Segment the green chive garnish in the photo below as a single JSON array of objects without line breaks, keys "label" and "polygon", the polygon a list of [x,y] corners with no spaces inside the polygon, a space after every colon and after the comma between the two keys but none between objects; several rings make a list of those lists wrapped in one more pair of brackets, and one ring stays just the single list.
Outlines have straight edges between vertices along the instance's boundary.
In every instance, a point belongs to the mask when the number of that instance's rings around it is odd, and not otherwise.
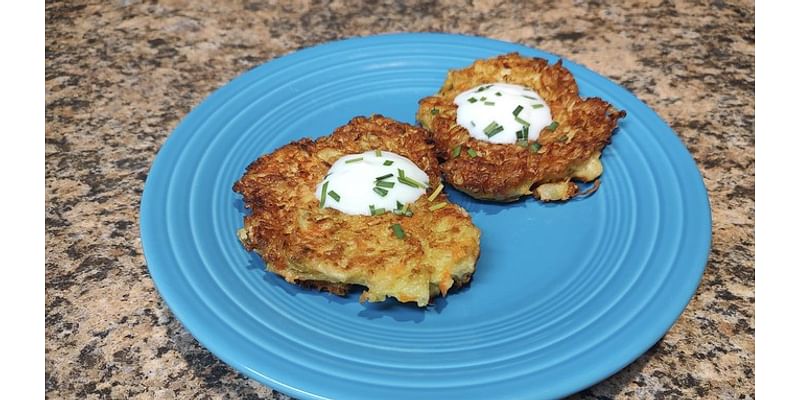
[{"label": "green chive garnish", "polygon": [[345,163],[352,163],[360,161],[364,160],[363,159],[363,157],[358,157],[360,158],[356,158],[345,161]]},{"label": "green chive garnish", "polygon": [[535,153],[536,152],[538,152],[541,147],[541,145],[537,142],[533,142],[530,147],[531,151]]},{"label": "green chive garnish", "polygon": [[448,204],[445,202],[441,202],[429,207],[430,212],[431,211],[435,211],[442,208],[446,206]]},{"label": "green chive garnish", "polygon": [[537,109],[542,108],[545,106],[542,104],[534,104],[531,106],[533,109]]},{"label": "green chive garnish", "polygon": [[385,209],[383,208],[375,208],[375,206],[373,205],[369,205],[370,214],[373,216],[376,216],[381,215],[385,213]]},{"label": "green chive garnish", "polygon": [[327,193],[328,181],[327,181],[323,183],[323,185],[321,191],[320,208],[323,208],[325,204],[326,198]]},{"label": "green chive garnish", "polygon": [[384,161],[383,165],[385,166],[389,166],[393,164],[393,161],[391,160],[388,160]]},{"label": "green chive garnish", "polygon": [[458,145],[454,147],[452,151],[452,156],[453,158],[457,158],[460,155],[461,151],[461,145]]},{"label": "green chive garnish", "polygon": [[515,117],[515,120],[519,123],[526,127],[527,127],[531,124],[529,122],[525,120],[518,117]]},{"label": "green chive garnish", "polygon": [[393,176],[393,174],[392,173],[388,173],[390,174],[383,175],[379,177],[376,178],[376,181],[380,181],[384,179],[386,179]]},{"label": "green chive garnish", "polygon": [[523,138],[523,139],[527,140],[529,136],[529,126],[523,126],[522,130]]},{"label": "green chive garnish", "polygon": [[558,138],[558,140],[561,142],[566,142],[568,139],[567,135],[563,135]]},{"label": "green chive garnish", "polygon": [[395,236],[399,239],[404,239],[405,237],[405,233],[403,229],[400,224],[392,224],[391,227]]},{"label": "green chive garnish", "polygon": [[397,201],[396,202],[397,207],[396,208],[397,210],[401,210],[404,206],[401,202]]},{"label": "green chive garnish", "polygon": [[431,109],[430,113],[433,115],[434,115],[438,114],[439,110],[435,108]]},{"label": "green chive garnish", "polygon": [[502,93],[500,92],[495,92],[495,95],[498,96],[502,96]]},{"label": "green chive garnish", "polygon": [[493,102],[487,101],[483,103],[488,106],[492,106],[496,104]]},{"label": "green chive garnish", "polygon": [[402,183],[408,186],[410,186],[416,188],[423,188],[426,186],[408,177],[404,176],[402,177],[398,177],[398,182]]},{"label": "green chive garnish", "polygon": [[523,138],[523,131],[521,130],[519,130],[515,132],[516,136],[518,140],[522,140]]},{"label": "green chive garnish", "polygon": [[474,121],[470,121],[471,126],[473,127],[477,126],[476,125]]},{"label": "green chive garnish", "polygon": [[549,126],[548,124],[547,129],[551,131],[554,131],[559,125],[560,124],[556,121],[553,121]]},{"label": "green chive garnish", "polygon": [[393,188],[395,184],[396,183],[383,181],[379,181],[374,184],[378,187],[387,188]]},{"label": "green chive garnish", "polygon": [[379,196],[384,197],[388,194],[388,192],[387,190],[380,187],[375,187],[374,186],[373,191],[379,195]]},{"label": "green chive garnish", "polygon": [[523,109],[524,108],[520,105],[518,105],[514,110],[512,113],[516,118]]},{"label": "green chive garnish", "polygon": [[443,189],[443,185],[440,183],[436,189],[434,191],[428,198],[429,201],[433,201],[441,192]]},{"label": "green chive garnish", "polygon": [[467,99],[469,101],[467,102],[474,103],[478,101],[478,100],[473,97],[471,97]]},{"label": "green chive garnish", "polygon": [[505,128],[501,125],[497,124],[497,122],[493,121],[482,131],[488,136],[486,137],[491,137],[503,131],[504,129]]},{"label": "green chive garnish", "polygon": [[375,150],[375,153],[376,157],[381,157],[382,155],[382,154],[381,150]]},{"label": "green chive garnish", "polygon": [[527,141],[523,139],[518,139],[516,143],[518,146],[523,147],[527,147]]},{"label": "green chive garnish", "polygon": [[399,176],[398,177],[398,182],[417,188],[425,188],[427,185],[421,183],[411,178],[406,176],[404,170],[400,169],[398,169]]},{"label": "green chive garnish", "polygon": [[473,149],[469,148],[467,151],[468,155],[472,158],[476,157],[478,156],[477,152]]},{"label": "green chive garnish", "polygon": [[328,192],[328,195],[336,201],[338,202],[340,201],[340,197],[339,194],[332,190]]},{"label": "green chive garnish", "polygon": [[486,99],[486,97],[482,97],[481,96],[480,101],[485,101]]},{"label": "green chive garnish", "polygon": [[521,96],[523,97],[534,100],[539,100],[538,98],[530,96],[524,95]]},{"label": "green chive garnish", "polygon": [[481,92],[491,87],[493,85],[487,85],[482,87],[481,87],[477,89],[477,92]]}]

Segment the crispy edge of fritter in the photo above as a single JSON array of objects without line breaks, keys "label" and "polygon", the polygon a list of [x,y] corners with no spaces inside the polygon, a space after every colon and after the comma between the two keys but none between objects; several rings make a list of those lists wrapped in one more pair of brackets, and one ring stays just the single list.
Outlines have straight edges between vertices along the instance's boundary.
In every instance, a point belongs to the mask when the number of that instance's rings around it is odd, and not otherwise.
[{"label": "crispy edge of fritter", "polygon": [[[523,57],[515,52],[493,58],[477,61],[467,68],[449,71],[447,78],[438,93],[420,100],[416,119],[431,132],[437,155],[443,162],[441,166],[446,181],[458,189],[478,199],[506,202],[530,194],[542,200],[566,200],[578,194],[577,186],[571,180],[594,181],[602,171],[602,166],[597,165],[602,150],[609,141],[619,119],[626,114],[599,98],[581,98],[578,94],[578,87],[572,75],[559,61],[550,65],[545,59]],[[546,128],[541,131],[537,141],[541,146],[535,153],[532,148],[511,144],[495,144],[472,138],[466,129],[457,124],[457,106],[452,102],[457,95],[476,86],[495,82],[504,82],[528,87],[538,92],[547,103],[558,126],[552,131]],[[476,150],[478,157],[471,158],[463,150],[458,157],[453,157],[453,149],[458,145]],[[538,191],[533,186],[551,184]],[[559,194],[551,198],[548,194]]]},{"label": "crispy edge of fritter", "polygon": [[[414,216],[402,217],[390,213],[372,217],[347,215],[330,208],[321,209],[313,191],[332,163],[344,155],[379,149],[395,152],[408,158],[428,174],[431,191],[440,184],[438,163],[424,129],[376,115],[370,118],[357,117],[328,136],[315,140],[303,139],[286,145],[250,164],[241,179],[234,184],[233,191],[242,194],[245,206],[252,210],[238,234],[247,251],[256,251],[265,261],[268,269],[290,282],[342,295],[355,285],[365,286],[369,289],[362,293],[362,301],[382,301],[388,295],[402,302],[416,302],[420,307],[428,304],[432,296],[446,295],[449,290],[469,282],[479,254],[479,232],[464,209],[450,202],[443,208],[430,212],[426,193],[411,206]],[[382,277],[396,278],[400,281],[409,280],[419,292],[414,296],[377,290],[372,279]],[[406,233],[406,239],[401,240],[394,237],[390,228],[392,223],[400,223]],[[444,258],[444,267],[430,260],[441,252],[452,259]],[[445,193],[440,193],[434,203],[447,201]]]}]

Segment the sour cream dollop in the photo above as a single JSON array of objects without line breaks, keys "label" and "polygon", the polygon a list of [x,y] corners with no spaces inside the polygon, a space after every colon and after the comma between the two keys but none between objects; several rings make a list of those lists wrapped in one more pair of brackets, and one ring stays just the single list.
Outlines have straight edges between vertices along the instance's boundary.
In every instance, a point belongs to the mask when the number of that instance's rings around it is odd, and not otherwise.
[{"label": "sour cream dollop", "polygon": [[412,203],[425,193],[430,181],[427,174],[406,157],[387,151],[376,150],[357,154],[345,155],[337,160],[331,167],[323,180],[317,185],[315,194],[322,207],[333,208],[347,214],[356,215],[377,215],[395,210],[408,203]]},{"label": "sour cream dollop", "polygon": [[548,104],[535,91],[519,85],[499,83],[481,85],[461,93],[453,100],[457,107],[457,123],[468,130],[470,135],[476,139],[499,144],[512,144],[520,140],[536,141],[542,128],[550,126],[553,122]]}]

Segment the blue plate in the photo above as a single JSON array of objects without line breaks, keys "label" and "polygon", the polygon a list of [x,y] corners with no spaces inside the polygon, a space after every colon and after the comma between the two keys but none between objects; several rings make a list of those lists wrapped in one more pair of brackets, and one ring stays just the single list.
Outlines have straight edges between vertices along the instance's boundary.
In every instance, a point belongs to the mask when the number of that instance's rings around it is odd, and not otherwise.
[{"label": "blue plate", "polygon": [[600,189],[592,196],[562,204],[543,204],[531,199],[506,205],[479,202],[448,189],[451,199],[467,209],[482,232],[481,256],[471,285],[438,301],[426,310],[397,303],[359,304],[357,292],[344,298],[297,288],[266,272],[260,259],[245,251],[235,237],[245,211],[231,187],[251,161],[295,139],[325,135],[357,115],[381,114],[413,124],[418,99],[438,91],[448,69],[465,67],[477,59],[514,51],[555,61],[556,56],[519,45],[481,38],[438,34],[398,34],[345,40],[298,51],[249,71],[212,94],[182,121],[159,152],[147,180],[141,206],[142,241],[151,276],[172,312],[205,347],[234,368],[271,387],[300,398],[430,399],[455,398],[552,398],[576,392],[611,375],[641,355],[669,329],[689,301],[701,278],[710,246],[710,213],[706,190],[690,154],[666,124],[631,93],[580,65],[564,62],[576,77],[582,96],[599,96],[628,113],[602,157],[605,168]]}]

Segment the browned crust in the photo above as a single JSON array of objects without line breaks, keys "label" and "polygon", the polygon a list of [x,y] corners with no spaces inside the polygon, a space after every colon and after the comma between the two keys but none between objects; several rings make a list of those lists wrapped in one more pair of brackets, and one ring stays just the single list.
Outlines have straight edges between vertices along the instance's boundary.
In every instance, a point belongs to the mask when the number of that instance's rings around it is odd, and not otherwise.
[{"label": "browned crust", "polygon": [[[266,262],[269,270],[294,283],[300,283],[339,294],[345,294],[350,284],[368,286],[373,301],[380,301],[383,294],[375,294],[372,287],[384,285],[391,280],[399,282],[397,287],[424,288],[425,296],[399,289],[397,293],[384,293],[401,301],[415,301],[421,304],[428,304],[428,286],[443,283],[446,290],[454,283],[446,269],[459,263],[474,263],[479,251],[479,233],[468,214],[459,206],[449,203],[444,208],[434,211],[427,209],[431,204],[425,195],[411,205],[413,217],[402,217],[390,213],[372,217],[347,215],[330,208],[321,209],[314,193],[316,185],[321,181],[333,162],[344,155],[379,149],[395,152],[408,158],[427,173],[432,189],[440,184],[438,164],[425,130],[377,115],[369,118],[357,117],[328,136],[316,140],[304,139],[288,144],[252,163],[232,189],[242,195],[245,206],[253,212],[244,218],[245,234],[240,237],[247,250],[256,250]],[[392,223],[400,223],[406,234],[404,241],[394,237],[391,228]],[[314,271],[346,277],[342,281],[322,279]],[[434,202],[448,201],[443,192]]]},{"label": "browned crust", "polygon": [[[479,60],[465,69],[450,71],[439,93],[421,100],[416,119],[431,131],[437,156],[444,161],[441,166],[446,182],[476,198],[499,201],[512,201],[531,192],[532,187],[539,184],[569,180],[574,167],[590,158],[592,154],[600,152],[609,141],[619,119],[625,117],[625,112],[616,110],[608,103],[598,98],[581,99],[578,95],[578,87],[571,73],[559,62],[549,65],[545,59],[523,57],[515,52],[485,60]],[[466,129],[456,123],[456,105],[452,102],[458,94],[479,85],[495,82],[503,82],[525,86],[535,90],[548,103],[554,120],[560,124],[554,131],[543,129],[538,140],[542,147],[535,153],[526,148],[510,144],[494,144],[472,138]],[[452,149],[459,145],[476,150],[478,157],[470,158],[463,150],[457,158],[452,157]]]}]

